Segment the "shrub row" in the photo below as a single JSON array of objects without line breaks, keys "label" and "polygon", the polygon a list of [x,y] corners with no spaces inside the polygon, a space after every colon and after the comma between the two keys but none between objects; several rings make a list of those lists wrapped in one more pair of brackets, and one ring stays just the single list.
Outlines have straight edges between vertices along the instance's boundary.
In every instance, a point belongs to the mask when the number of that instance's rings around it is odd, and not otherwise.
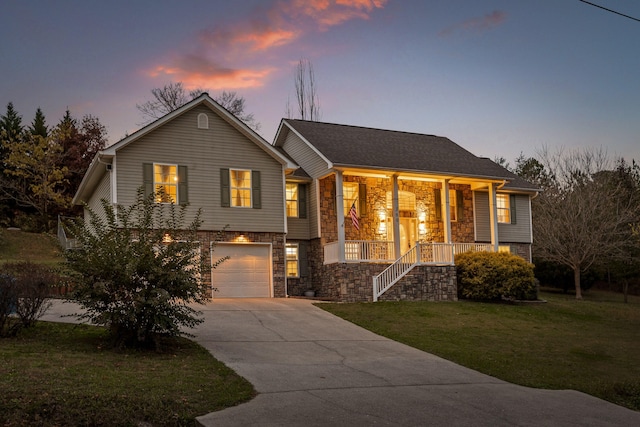
[{"label": "shrub row", "polygon": [[458,297],[465,299],[488,300],[498,300],[502,299],[513,300],[535,300],[537,296],[536,283],[534,275],[534,266],[520,257],[506,252],[468,252],[456,255],[455,261],[457,269],[458,291]]}]

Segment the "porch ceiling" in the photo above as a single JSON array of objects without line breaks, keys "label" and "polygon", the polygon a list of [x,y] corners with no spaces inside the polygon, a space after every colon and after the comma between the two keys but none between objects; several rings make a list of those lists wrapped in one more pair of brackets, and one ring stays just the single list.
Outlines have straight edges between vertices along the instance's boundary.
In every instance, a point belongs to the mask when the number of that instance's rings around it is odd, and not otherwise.
[{"label": "porch ceiling", "polygon": [[487,188],[490,183],[504,185],[507,181],[503,178],[496,178],[461,176],[448,174],[424,173],[405,171],[395,171],[366,168],[342,168],[334,167],[334,170],[339,170],[346,176],[361,176],[375,178],[391,179],[396,174],[400,180],[409,180],[427,182],[441,182],[447,179],[450,184],[463,184],[470,185],[473,190]]}]

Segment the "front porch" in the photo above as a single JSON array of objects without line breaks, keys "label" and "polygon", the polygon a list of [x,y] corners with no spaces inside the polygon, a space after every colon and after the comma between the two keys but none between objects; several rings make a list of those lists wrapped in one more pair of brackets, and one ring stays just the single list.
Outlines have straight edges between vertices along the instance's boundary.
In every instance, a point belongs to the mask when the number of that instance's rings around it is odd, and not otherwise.
[{"label": "front porch", "polygon": [[[497,190],[502,183],[498,180],[458,177],[347,169],[338,170],[316,181],[318,198],[318,227],[321,232],[315,247],[313,269],[320,274],[312,279],[316,292],[321,296],[334,298],[341,301],[376,301],[380,299],[408,299],[457,300],[456,272],[454,262],[456,254],[469,251],[499,251]],[[488,195],[486,213],[476,216],[475,199],[478,191]],[[484,231],[482,243],[478,243],[477,226]]]},{"label": "front porch", "polygon": [[[349,240],[344,242],[344,260],[340,261],[340,242],[333,242],[326,244],[324,248],[324,265],[342,262],[351,263],[388,263],[396,261],[402,254],[395,256],[395,246],[393,241],[379,241]],[[443,265],[453,265],[455,254],[471,251],[493,251],[493,245],[486,243],[452,243],[430,242],[419,242],[407,252],[412,257],[411,261],[420,264]]]}]

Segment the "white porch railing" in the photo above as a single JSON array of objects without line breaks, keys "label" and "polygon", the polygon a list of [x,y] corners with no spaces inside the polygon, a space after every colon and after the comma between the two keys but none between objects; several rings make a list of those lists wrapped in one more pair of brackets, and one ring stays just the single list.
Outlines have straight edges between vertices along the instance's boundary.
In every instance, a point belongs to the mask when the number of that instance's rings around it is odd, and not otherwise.
[{"label": "white porch railing", "polygon": [[58,215],[58,223],[57,236],[59,240],[61,247],[66,250],[71,249],[76,249],[79,247],[75,238],[69,238],[66,233],[64,226],[64,220],[70,218],[65,218]]},{"label": "white porch railing", "polygon": [[[376,241],[350,240],[345,242],[345,262],[387,262],[393,260],[393,242],[387,241]],[[339,246],[338,242],[333,242],[324,246],[324,264],[339,263]]]},{"label": "white porch railing", "polygon": [[[420,246],[419,259],[419,264],[452,264],[454,261],[454,255],[469,251],[492,251],[492,245],[483,243],[450,243],[426,242],[416,244]],[[388,262],[396,260],[394,256],[394,245],[392,241],[374,241],[350,240],[345,242],[345,262]],[[339,245],[337,241],[324,245],[324,264],[340,263],[339,256]]]},{"label": "white porch railing", "polygon": [[396,283],[417,265],[453,265],[455,256],[457,254],[469,251],[492,251],[492,246],[488,244],[464,243],[440,243],[432,242],[430,243],[419,243],[411,249],[378,275],[373,277],[373,302],[377,301],[379,297]]}]

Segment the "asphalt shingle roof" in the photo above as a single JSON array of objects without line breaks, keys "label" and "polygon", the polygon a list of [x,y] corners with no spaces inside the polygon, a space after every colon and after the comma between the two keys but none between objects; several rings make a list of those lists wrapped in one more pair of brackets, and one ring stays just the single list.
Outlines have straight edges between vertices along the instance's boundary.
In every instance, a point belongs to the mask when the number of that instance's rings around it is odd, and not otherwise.
[{"label": "asphalt shingle roof", "polygon": [[504,179],[511,181],[509,187],[530,190],[536,190],[534,186],[489,159],[477,157],[446,137],[405,132],[299,120],[285,119],[288,124],[299,133],[335,166],[345,166],[418,172]]}]

